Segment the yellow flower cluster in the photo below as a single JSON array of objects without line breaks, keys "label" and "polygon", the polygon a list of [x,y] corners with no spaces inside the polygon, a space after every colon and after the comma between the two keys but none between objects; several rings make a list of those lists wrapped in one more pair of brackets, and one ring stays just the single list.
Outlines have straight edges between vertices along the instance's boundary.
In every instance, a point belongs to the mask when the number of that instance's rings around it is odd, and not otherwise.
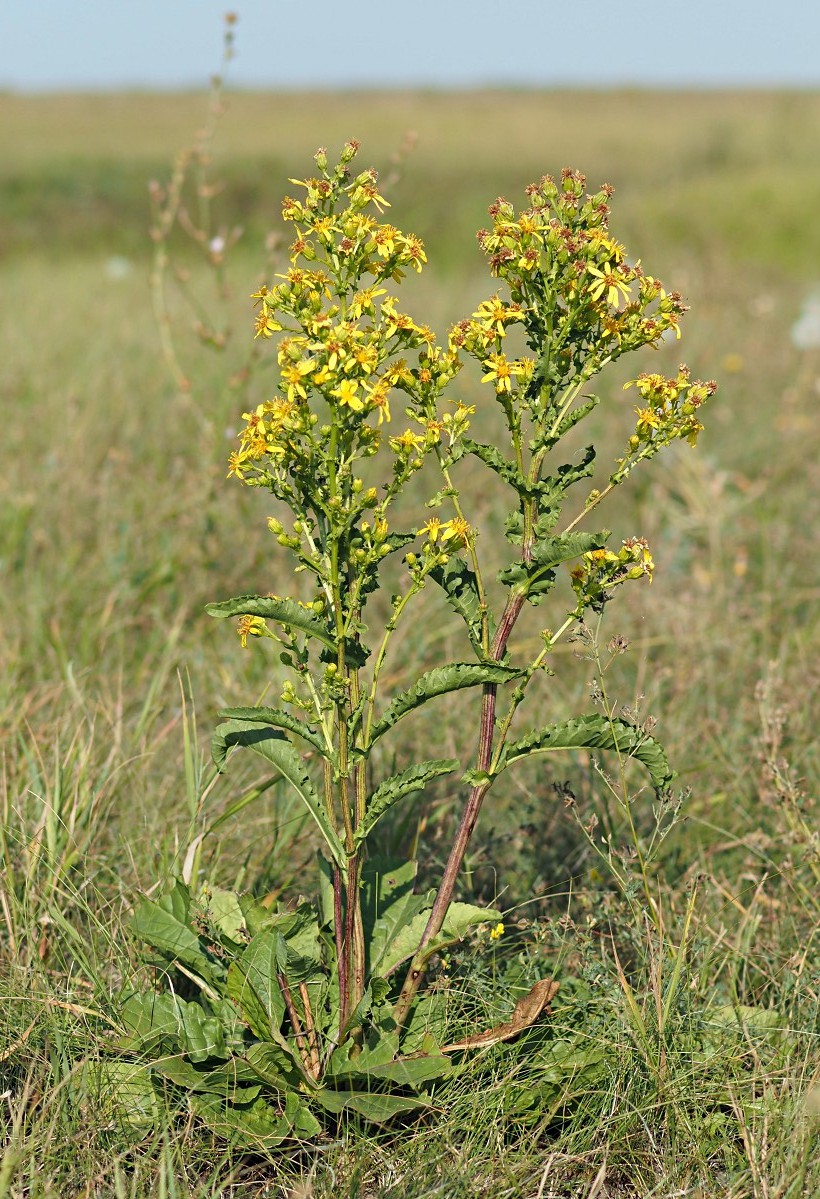
[{"label": "yellow flower cluster", "polygon": [[624,541],[618,553],[603,548],[590,551],[583,554],[579,565],[570,571],[571,583],[578,599],[577,613],[580,617],[586,607],[600,608],[614,587],[626,581],[647,577],[651,583],[654,564],[646,539],[635,537]]}]

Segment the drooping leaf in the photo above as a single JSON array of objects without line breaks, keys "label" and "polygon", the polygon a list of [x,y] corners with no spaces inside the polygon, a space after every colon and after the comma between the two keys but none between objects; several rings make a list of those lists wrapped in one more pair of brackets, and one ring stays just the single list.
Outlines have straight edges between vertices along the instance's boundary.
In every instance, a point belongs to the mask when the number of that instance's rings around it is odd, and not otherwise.
[{"label": "drooping leaf", "polygon": [[256,616],[274,620],[288,628],[305,634],[318,640],[328,647],[335,649],[337,643],[332,633],[322,621],[318,619],[312,611],[303,607],[296,600],[268,596],[248,595],[206,605],[205,611],[214,618],[226,618],[245,615]]},{"label": "drooping leaf", "polygon": [[497,663],[452,663],[427,672],[418,678],[412,687],[396,696],[383,716],[373,727],[370,740],[371,744],[396,724],[403,716],[431,699],[456,690],[488,683],[499,684],[520,676],[522,672],[514,668]]},{"label": "drooping leaf", "polygon": [[500,759],[497,774],[519,759],[533,754],[571,749],[612,750],[640,761],[648,769],[653,786],[659,792],[666,790],[675,777],[660,744],[640,729],[620,719],[610,720],[601,715],[590,714],[547,726],[507,745]]},{"label": "drooping leaf", "polygon": [[559,989],[559,985],[552,979],[538,981],[525,996],[517,1001],[510,1020],[479,1033],[469,1035],[443,1047],[441,1052],[446,1053],[474,1048],[484,1048],[511,1039],[535,1023]]},{"label": "drooping leaf", "polygon": [[457,759],[426,760],[416,764],[382,782],[369,798],[364,819],[356,828],[354,839],[357,846],[365,840],[381,817],[404,797],[423,791],[426,784],[431,780],[454,771],[459,764]]},{"label": "drooping leaf", "polygon": [[312,746],[324,757],[328,757],[327,745],[318,732],[304,721],[287,712],[274,708],[259,706],[237,707],[220,710],[218,715],[221,720],[237,720],[279,728],[295,733]]},{"label": "drooping leaf", "polygon": [[[469,638],[478,656],[483,658],[484,654],[482,643],[482,609],[476,575],[464,559],[454,555],[443,565],[435,567],[430,571],[430,576],[443,589],[447,601],[463,620],[466,626]],[[492,637],[493,630],[490,625],[489,632]]]},{"label": "drooping leaf", "polygon": [[251,749],[273,764],[296,790],[319,828],[335,860],[342,866],[347,862],[345,852],[309,777],[300,756],[286,736],[278,730],[246,721],[231,721],[220,724],[215,731],[212,740],[212,752],[215,764],[222,769],[229,747],[236,746]]}]

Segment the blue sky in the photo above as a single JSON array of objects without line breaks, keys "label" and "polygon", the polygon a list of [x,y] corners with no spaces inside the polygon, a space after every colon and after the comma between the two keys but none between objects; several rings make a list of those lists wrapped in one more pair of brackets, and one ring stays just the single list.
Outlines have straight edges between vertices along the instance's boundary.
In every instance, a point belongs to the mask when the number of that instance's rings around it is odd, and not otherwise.
[{"label": "blue sky", "polygon": [[25,91],[200,87],[207,81],[219,62],[222,14],[232,7],[238,12],[237,57],[229,79],[237,87],[294,88],[385,86],[553,86],[820,87],[820,4],[815,0],[549,0],[315,0],[311,3],[289,0],[123,0],[0,0],[0,88]]}]

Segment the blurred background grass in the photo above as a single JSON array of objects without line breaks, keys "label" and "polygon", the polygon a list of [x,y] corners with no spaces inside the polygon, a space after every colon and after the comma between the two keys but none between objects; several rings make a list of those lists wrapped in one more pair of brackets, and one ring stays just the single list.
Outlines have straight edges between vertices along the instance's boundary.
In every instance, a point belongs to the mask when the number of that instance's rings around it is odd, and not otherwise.
[{"label": "blurred background grass", "polygon": [[[755,686],[775,660],[798,725],[807,718],[818,582],[816,520],[809,518],[818,489],[816,426],[820,352],[794,348],[789,333],[820,274],[820,223],[811,217],[820,195],[820,96],[792,94],[520,93],[308,96],[230,95],[215,138],[213,174],[225,184],[214,201],[214,230],[241,225],[245,231],[230,260],[229,344],[220,356],[196,344],[183,307],[171,312],[193,391],[179,396],[163,369],[149,295],[148,181],[167,179],[172,158],[202,123],[206,104],[200,96],[0,97],[1,267],[8,304],[1,334],[5,466],[1,477],[3,711],[9,730],[56,721],[77,690],[102,722],[120,721],[120,737],[141,730],[129,752],[149,756],[118,785],[118,807],[139,823],[166,822],[179,775],[175,735],[148,750],[147,735],[180,715],[175,671],[187,669],[206,724],[217,702],[246,700],[266,681],[261,655],[238,654],[230,634],[201,615],[205,601],[257,588],[267,590],[285,562],[264,532],[265,502],[224,480],[225,460],[243,401],[227,386],[251,340],[249,295],[265,272],[267,234],[281,228],[277,210],[288,179],[310,172],[313,148],[357,136],[363,144],[360,161],[391,171],[391,159],[408,130],[419,138],[391,192],[393,220],[425,237],[431,265],[409,288],[408,305],[443,332],[493,289],[473,237],[497,193],[518,201],[527,182],[569,164],[616,186],[612,228],[644,265],[692,303],[683,342],[632,361],[603,381],[604,402],[594,430],[604,469],[628,435],[633,406],[619,390],[622,379],[642,369],[672,370],[684,358],[698,377],[718,377],[721,388],[697,452],[684,448],[658,463],[617,501],[606,518],[621,535],[639,531],[651,539],[659,565],[655,585],[614,605],[606,625],[634,642],[619,677],[625,703],[644,691],[677,766],[696,792],[690,811],[712,822],[756,822]],[[584,670],[573,665],[558,683],[561,705],[583,701]],[[500,520],[505,496],[485,492],[475,503]],[[207,307],[210,279],[192,261],[193,283]],[[796,735],[800,770],[809,770],[810,738]],[[252,388],[265,391],[264,370]]]}]

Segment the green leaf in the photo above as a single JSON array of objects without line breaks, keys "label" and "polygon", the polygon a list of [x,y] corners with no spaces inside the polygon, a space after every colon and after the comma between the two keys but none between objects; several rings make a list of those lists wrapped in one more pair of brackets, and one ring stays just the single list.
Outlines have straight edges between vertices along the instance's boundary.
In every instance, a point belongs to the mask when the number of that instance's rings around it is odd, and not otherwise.
[{"label": "green leaf", "polygon": [[211,1094],[244,1102],[252,1102],[260,1093],[263,1087],[258,1081],[258,1076],[242,1059],[232,1058],[223,1065],[214,1069],[201,1069],[179,1057],[165,1057],[152,1063],[152,1068],[163,1077],[185,1090]]},{"label": "green leaf", "polygon": [[468,454],[472,454],[479,459],[520,494],[526,493],[528,489],[527,481],[520,472],[517,465],[514,461],[505,459],[496,446],[477,442],[469,438],[462,438],[454,448],[450,456],[450,461],[455,462]]},{"label": "green leaf", "polygon": [[269,1042],[257,1042],[246,1051],[245,1061],[252,1074],[277,1090],[284,1093],[297,1089],[303,1082],[302,1074],[294,1067],[294,1060],[289,1051],[284,1051],[280,1045]]},{"label": "green leaf", "polygon": [[79,1086],[82,1092],[92,1097],[97,1105],[101,1105],[112,1113],[118,1124],[134,1133],[144,1134],[147,1129],[161,1123],[163,1108],[151,1079],[151,1067],[147,1064],[124,1061],[89,1061],[84,1062],[79,1078]]},{"label": "green leaf", "polygon": [[234,598],[217,603],[208,604],[205,609],[208,614],[216,618],[225,618],[246,615],[272,619],[290,629],[300,632],[317,639],[325,645],[335,650],[337,642],[330,630],[310,610],[303,607],[295,600],[268,596],[248,595]]},{"label": "green leaf", "polygon": [[190,927],[190,893],[184,883],[178,881],[172,890],[157,900],[145,900],[137,908],[132,916],[131,925],[135,935],[146,942],[159,952],[171,963],[178,961],[198,974],[208,983],[214,983],[215,972],[198,936]]},{"label": "green leaf", "polygon": [[531,562],[517,561],[498,573],[498,580],[507,587],[517,586],[526,588],[526,593],[531,602],[538,603],[555,583],[554,567],[575,558],[591,550],[602,548],[610,535],[608,529],[598,533],[572,532],[555,536],[547,536],[537,541],[533,547]]},{"label": "green leaf", "polygon": [[[430,572],[430,576],[443,589],[448,603],[464,620],[470,640],[479,658],[484,656],[482,641],[482,611],[476,575],[464,559],[452,555],[445,564],[434,568]],[[490,626],[491,636],[493,631]]]},{"label": "green leaf", "polygon": [[365,863],[362,876],[361,906],[366,945],[368,973],[384,974],[383,959],[398,934],[425,908],[429,911],[433,894],[415,894],[414,887],[417,865],[413,860],[402,863],[376,858]]},{"label": "green leaf", "polygon": [[384,1124],[398,1115],[430,1106],[427,1101],[419,1097],[402,1097],[387,1093],[383,1094],[352,1091],[337,1091],[326,1088],[321,1088],[313,1094],[312,1099],[326,1110],[335,1114],[348,1110],[355,1112],[372,1122],[378,1124]]},{"label": "green leaf", "polygon": [[363,842],[381,817],[400,800],[406,796],[423,791],[426,783],[433,779],[452,772],[459,766],[458,759],[424,760],[412,766],[400,773],[392,776],[382,782],[369,798],[364,819],[356,828],[354,838],[356,847]]},{"label": "green leaf", "polygon": [[589,749],[616,750],[621,754],[635,758],[647,768],[656,791],[661,792],[667,789],[675,777],[669,766],[665,753],[658,742],[638,728],[620,719],[610,720],[600,715],[594,714],[575,718],[534,731],[522,738],[508,744],[501,757],[496,775],[519,759],[538,753],[570,749]]},{"label": "green leaf", "polygon": [[520,676],[522,671],[497,663],[452,663],[424,673],[411,688],[395,697],[385,714],[373,727],[370,741],[371,745],[408,713],[433,698],[463,688],[486,684],[499,684]]},{"label": "green leaf", "polygon": [[303,1140],[311,1138],[320,1131],[320,1124],[294,1092],[287,1095],[283,1112],[260,1098],[247,1105],[229,1104],[217,1096],[193,1094],[190,1100],[192,1109],[213,1132],[239,1147],[255,1148],[260,1146],[273,1147],[285,1140]]},{"label": "green leaf", "polygon": [[174,994],[132,993],[123,1004],[121,1015],[122,1022],[127,1031],[121,1047],[145,1050],[169,1043],[181,1050],[194,1062],[203,1062],[213,1057],[228,1057],[222,1022],[207,1013],[199,1003],[184,1001]]},{"label": "green leaf", "polygon": [[385,1063],[370,1063],[363,1052],[359,1057],[350,1059],[334,1071],[334,1078],[346,1078],[385,1082],[414,1089],[426,1082],[443,1077],[451,1071],[452,1067],[451,1059],[441,1054],[423,1055],[416,1057],[397,1058]]},{"label": "green leaf", "polygon": [[241,956],[229,966],[227,981],[228,995],[239,1007],[254,1034],[262,1040],[283,1043],[280,1032],[285,1010],[285,1003],[277,977],[284,965],[285,952],[281,936],[274,929],[264,929],[254,937]]},{"label": "green leaf", "polygon": [[237,707],[220,710],[217,714],[221,720],[237,720],[281,728],[294,733],[314,747],[323,757],[328,758],[328,751],[326,743],[319,733],[305,722],[287,712],[270,707],[252,706],[250,707]]},{"label": "green leaf", "polygon": [[[481,908],[462,902],[450,903],[441,931],[425,946],[424,961],[442,948],[462,940],[471,927],[484,922],[496,923],[502,919],[498,910]],[[383,975],[388,975],[405,961],[413,957],[417,951],[432,909],[426,907],[396,931],[387,945],[379,963],[379,972]]]},{"label": "green leaf", "polygon": [[210,919],[224,937],[237,944],[246,944],[247,926],[245,916],[238,896],[235,892],[210,885],[203,894],[201,900],[202,904],[207,910]]},{"label": "green leaf", "polygon": [[347,860],[345,852],[305,769],[302,759],[286,736],[279,731],[247,721],[233,720],[219,725],[214,733],[212,741],[212,752],[215,764],[222,770],[229,747],[236,746],[251,749],[275,765],[300,796],[320,830],[334,858],[339,865],[344,866]]}]

